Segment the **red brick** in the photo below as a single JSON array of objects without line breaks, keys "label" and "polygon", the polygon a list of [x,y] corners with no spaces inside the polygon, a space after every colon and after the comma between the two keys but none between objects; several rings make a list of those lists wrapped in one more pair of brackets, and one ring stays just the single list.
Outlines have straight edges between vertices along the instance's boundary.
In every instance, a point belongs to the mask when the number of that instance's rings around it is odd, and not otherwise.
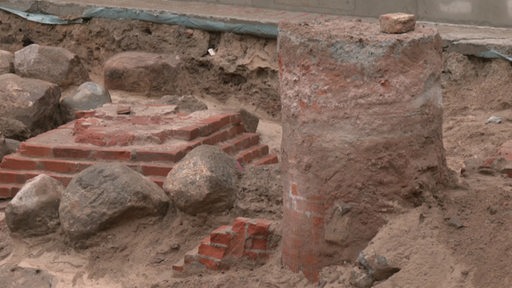
[{"label": "red brick", "polygon": [[173,271],[179,272],[183,272],[185,269],[184,270],[185,264],[183,259],[181,260],[177,263],[173,265],[172,266]]},{"label": "red brick", "polygon": [[234,234],[230,226],[225,225],[218,228],[211,232],[210,237],[210,242],[214,244],[219,244],[227,246],[229,245],[233,238],[233,234]]},{"label": "red brick", "polygon": [[262,238],[250,238],[246,243],[246,248],[252,250],[267,250],[268,248],[268,241],[266,237]]},{"label": "red brick", "polygon": [[269,149],[267,145],[258,145],[247,149],[241,152],[237,155],[237,161],[241,162],[242,163],[249,163],[253,160],[262,156],[268,154]]},{"label": "red brick", "polygon": [[147,176],[151,175],[154,176],[167,176],[170,171],[172,170],[172,166],[171,164],[165,165],[158,165],[149,163],[147,164],[143,163],[140,165],[142,174],[146,175]]},{"label": "red brick", "polygon": [[43,169],[50,171],[62,173],[75,173],[80,172],[82,167],[78,162],[74,161],[58,160],[54,160],[47,159],[43,160],[40,160],[41,166],[42,164]]},{"label": "red brick", "polygon": [[54,157],[59,158],[63,158],[82,159],[89,159],[91,155],[91,153],[90,148],[80,147],[71,147],[67,146],[69,147],[57,147],[53,148],[53,153]]},{"label": "red brick", "polygon": [[256,166],[267,165],[271,164],[275,164],[279,163],[279,160],[277,155],[273,154],[265,156],[264,157],[256,160],[253,164]]},{"label": "red brick", "polygon": [[4,156],[3,160],[0,165],[1,168],[17,170],[34,170],[38,169],[38,163],[30,158],[26,158],[22,157],[18,154],[12,154]]},{"label": "red brick", "polygon": [[226,248],[224,247],[218,247],[212,246],[209,240],[206,242],[204,242],[200,244],[198,250],[198,254],[204,256],[221,260],[222,259],[224,258],[226,252]]},{"label": "red brick", "polygon": [[37,157],[51,157],[53,156],[53,152],[51,147],[25,142],[24,142],[20,144],[20,147],[19,152],[23,155]]},{"label": "red brick", "polygon": [[269,235],[269,228],[272,223],[271,221],[263,219],[255,219],[248,222],[247,231],[247,237],[256,236],[265,236]]},{"label": "red brick", "polygon": [[249,222],[250,220],[249,218],[241,217],[237,217],[234,221],[232,227],[232,231],[237,234],[244,234],[244,238],[245,236],[245,232],[248,220]]},{"label": "red brick", "polygon": [[[160,151],[142,150],[137,150],[136,152],[133,160],[140,161],[149,162],[153,161],[166,162],[175,162],[179,161],[180,157],[183,157],[184,153],[179,149],[177,150],[168,151],[164,152]],[[185,149],[188,147],[184,147],[181,149]]]},{"label": "red brick", "polygon": [[106,150],[100,150],[92,151],[92,157],[93,159],[104,160],[112,160],[123,161],[127,161],[131,159],[131,151],[123,150],[110,150],[104,149]]},{"label": "red brick", "polygon": [[201,128],[201,136],[206,136],[211,134],[217,131],[230,124],[231,122],[231,117],[234,115],[217,115],[208,118],[200,122],[204,125]]},{"label": "red brick", "polygon": [[26,176],[25,178],[24,172],[14,171],[4,170],[0,170],[0,183],[16,183],[23,184],[26,180]]},{"label": "red brick", "polygon": [[200,142],[203,144],[209,145],[213,145],[226,140],[229,138],[229,132],[225,130],[221,130],[223,131],[218,131],[207,137],[203,140]]},{"label": "red brick", "polygon": [[194,125],[190,126],[181,128],[180,129],[173,132],[172,136],[177,139],[188,140],[186,141],[192,140],[200,136],[201,136],[201,127],[199,126]]},{"label": "red brick", "polygon": [[12,192],[12,188],[8,186],[0,186],[0,199],[9,199],[13,197],[14,196]]},{"label": "red brick", "polygon": [[183,258],[185,264],[189,264],[192,263],[197,262],[198,258],[198,247],[196,247],[196,248],[190,251],[189,251],[185,254],[184,259]]},{"label": "red brick", "polygon": [[206,258],[199,256],[198,258],[198,262],[202,264],[207,268],[211,270],[218,270],[222,269],[222,266],[220,260],[215,260]]}]

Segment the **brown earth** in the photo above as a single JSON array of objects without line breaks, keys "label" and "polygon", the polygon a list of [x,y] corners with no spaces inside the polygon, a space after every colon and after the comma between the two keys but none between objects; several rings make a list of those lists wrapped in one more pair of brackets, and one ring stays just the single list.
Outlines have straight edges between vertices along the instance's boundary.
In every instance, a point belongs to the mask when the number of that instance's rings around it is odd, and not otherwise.
[{"label": "brown earth", "polygon": [[[366,252],[374,252],[384,256],[401,270],[383,283],[376,283],[373,287],[511,287],[512,247],[512,181],[496,173],[480,174],[477,168],[481,161],[494,154],[498,146],[511,138],[512,108],[512,66],[504,60],[487,60],[455,54],[445,54],[445,70],[443,74],[444,104],[444,143],[449,166],[460,176],[458,185],[431,196],[423,205],[410,210],[396,211],[388,216],[388,222],[371,242]],[[231,223],[236,216],[261,217],[279,221],[281,217],[281,197],[277,167],[269,166],[250,172],[241,186],[236,207],[222,215],[200,215],[193,217],[180,214],[167,216],[163,219],[144,219],[98,234],[89,241],[89,248],[71,247],[60,234],[28,239],[11,239],[3,220],[0,225],[0,281],[14,287],[173,287],[319,287],[307,282],[302,275],[292,273],[282,267],[277,252],[266,265],[256,266],[250,263],[242,263],[225,272],[206,272],[185,277],[173,276],[171,266],[213,229],[221,225]],[[274,40],[207,32],[135,21],[111,21],[94,19],[82,26],[49,26],[26,22],[2,12],[0,16],[0,49],[14,51],[31,42],[64,47],[84,58],[93,79],[101,83],[101,65],[109,57],[120,51],[139,50],[154,52],[176,53],[187,62],[180,83],[180,93],[197,95],[215,107],[246,107],[264,119],[259,129],[264,141],[279,150],[279,99],[277,89],[277,65]],[[347,287],[353,264],[349,263],[343,266],[327,267],[322,274],[320,287]],[[113,90],[114,101],[145,101],[145,99]],[[486,120],[492,115],[504,117],[502,124],[486,124]],[[206,48],[216,48],[216,56],[207,56]]]}]

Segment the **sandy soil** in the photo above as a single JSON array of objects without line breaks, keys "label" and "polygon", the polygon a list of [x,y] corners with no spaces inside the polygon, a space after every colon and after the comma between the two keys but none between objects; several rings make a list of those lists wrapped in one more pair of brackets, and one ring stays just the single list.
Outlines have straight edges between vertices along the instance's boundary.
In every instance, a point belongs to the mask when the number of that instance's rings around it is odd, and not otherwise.
[{"label": "sandy soil", "polygon": [[[386,281],[375,283],[373,287],[476,287],[511,287],[512,238],[512,181],[497,173],[481,175],[477,168],[481,161],[493,155],[499,145],[510,139],[512,129],[511,64],[501,60],[485,60],[454,54],[445,54],[446,66],[443,76],[444,104],[444,142],[448,163],[458,176],[458,184],[432,195],[419,207],[390,214],[387,223],[364,251],[368,254],[375,253],[383,256],[401,270]],[[74,247],[60,233],[29,239],[14,239],[10,237],[4,222],[0,219],[0,278],[3,287],[261,287],[348,287],[353,263],[325,268],[319,285],[310,284],[299,274],[291,273],[280,265],[279,253],[275,254],[266,265],[259,266],[249,263],[240,263],[228,271],[220,273],[206,271],[188,276],[173,275],[171,266],[213,229],[221,225],[231,223],[236,216],[261,217],[277,221],[281,219],[281,187],[278,165],[247,170],[235,208],[221,215],[201,215],[193,217],[176,212],[170,213],[163,219],[144,219],[100,233],[79,247]],[[85,60],[94,80],[101,82],[101,63],[117,51],[144,49],[159,52],[182,53],[187,60],[187,72],[183,76],[182,93],[193,94],[205,101],[210,107],[234,109],[244,106],[262,118],[259,128],[263,141],[279,152],[280,133],[275,46],[275,41],[230,35],[211,34],[138,22],[122,23],[92,20],[88,25],[79,27],[50,27],[24,22],[0,13],[4,31],[20,31],[2,39],[0,49],[15,51],[25,41],[65,47],[78,54]],[[115,101],[145,101],[140,98],[113,91]],[[485,124],[489,116],[501,116],[505,120],[500,124]],[[215,47],[217,59],[205,54],[207,47]],[[105,26],[111,25],[116,32],[109,34]]]}]

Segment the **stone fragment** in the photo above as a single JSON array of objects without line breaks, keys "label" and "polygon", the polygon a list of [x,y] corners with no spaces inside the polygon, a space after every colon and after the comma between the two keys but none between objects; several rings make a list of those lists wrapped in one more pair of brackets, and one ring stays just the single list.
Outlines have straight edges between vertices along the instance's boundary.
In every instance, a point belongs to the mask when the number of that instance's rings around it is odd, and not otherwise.
[{"label": "stone fragment", "polygon": [[229,156],[216,146],[203,145],[194,149],[190,152],[178,163],[173,168],[168,174],[164,183],[164,190],[168,193],[178,208],[188,214],[193,215],[200,213],[210,213],[223,212],[232,208],[235,200],[236,192],[239,179],[239,173],[236,160]]},{"label": "stone fragment", "polygon": [[383,281],[387,279],[396,273],[400,271],[400,268],[394,266],[390,264],[388,260],[385,256],[379,255],[374,253],[368,256],[361,252],[357,260],[358,264],[367,270],[369,275],[376,281]]},{"label": "stone fragment", "polygon": [[61,194],[64,189],[63,185],[58,180],[46,175],[42,174],[29,180],[9,203],[6,208],[5,213],[5,217],[7,225],[11,232],[25,237],[38,236],[54,233],[59,226],[59,206]]},{"label": "stone fragment", "polygon": [[162,96],[168,94],[173,94],[176,90],[176,81],[180,64],[180,60],[175,56],[167,54],[159,54],[143,52],[125,52],[115,55],[107,60],[104,66],[104,84],[107,89],[112,90],[121,90],[141,93],[147,96]]},{"label": "stone fragment", "polygon": [[63,193],[59,210],[63,231],[72,239],[82,239],[108,227],[130,219],[151,216],[162,216],[166,213],[169,206],[169,199],[163,190],[147,178],[124,165],[117,163],[101,163],[87,168],[75,176]]},{"label": "stone fragment", "polygon": [[62,86],[79,85],[90,79],[86,69],[77,55],[61,47],[43,46],[36,44],[32,44],[14,53],[14,67],[17,74],[23,77],[39,79],[54,83]]},{"label": "stone fragment", "polygon": [[416,23],[416,19],[415,15],[411,14],[401,13],[391,13],[387,14],[384,14],[379,17],[380,27],[381,32],[392,34],[399,34],[409,32],[414,30]]},{"label": "stone fragment", "polygon": [[78,87],[75,93],[64,97],[60,100],[63,106],[69,114],[69,118],[73,119],[75,111],[94,109],[100,107],[104,104],[112,102],[111,97],[108,91],[102,86],[96,83],[92,82],[85,82]]},{"label": "stone fragment", "polygon": [[247,132],[256,133],[259,122],[259,118],[253,114],[242,108],[239,112],[242,120],[242,123],[244,127]]},{"label": "stone fragment", "polygon": [[159,102],[166,104],[177,105],[177,111],[191,113],[196,111],[207,110],[208,106],[203,102],[199,100],[195,97],[191,95],[184,95],[180,96],[176,95],[166,95],[161,98]]},{"label": "stone fragment", "polygon": [[8,51],[0,50],[0,74],[13,73],[14,71],[14,54]]},{"label": "stone fragment", "polygon": [[25,124],[18,120],[11,118],[4,117],[0,117],[0,132],[7,138],[12,138],[20,140],[24,140],[30,137],[31,133],[27,126]]},{"label": "stone fragment", "polygon": [[[0,76],[0,114],[2,118],[10,118],[19,121],[30,131],[30,135],[33,136],[56,127],[62,123],[62,114],[59,103],[60,97],[60,88],[55,84],[42,80],[23,78],[13,74],[4,74]],[[21,137],[15,137],[6,131],[2,131],[6,137],[19,139]],[[18,130],[24,130],[22,126]],[[4,128],[8,130],[9,126]]]}]

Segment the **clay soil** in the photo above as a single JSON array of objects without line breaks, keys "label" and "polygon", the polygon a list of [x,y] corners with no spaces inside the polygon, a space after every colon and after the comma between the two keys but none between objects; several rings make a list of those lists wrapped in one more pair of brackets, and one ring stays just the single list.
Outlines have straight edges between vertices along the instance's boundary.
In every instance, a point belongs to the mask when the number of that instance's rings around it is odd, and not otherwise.
[{"label": "clay soil", "polygon": [[[445,54],[445,68],[443,74],[444,108],[444,142],[448,164],[456,176],[457,183],[430,197],[419,207],[395,212],[388,217],[388,222],[371,242],[365,251],[379,253],[401,269],[386,281],[375,283],[373,287],[512,287],[512,220],[512,180],[493,171],[479,172],[478,167],[482,161],[494,155],[500,145],[511,138],[512,120],[512,96],[512,66],[504,60],[486,60],[455,54]],[[205,271],[189,275],[174,275],[170,267],[212,230],[221,225],[231,223],[236,216],[268,218],[279,223],[281,218],[281,193],[279,165],[258,168],[247,168],[240,189],[236,206],[223,214],[188,216],[176,211],[161,219],[144,219],[110,229],[79,245],[69,243],[60,233],[43,237],[20,239],[10,237],[4,222],[0,220],[0,278],[2,287],[275,287],[353,287],[348,284],[353,263],[324,268],[320,284],[310,284],[302,275],[292,273],[280,265],[278,252],[266,264],[238,263],[226,272]],[[46,26],[23,21],[10,15],[0,13],[0,49],[14,51],[29,43],[34,43],[65,47],[83,58],[94,81],[102,82],[102,62],[119,51],[134,50],[179,54],[185,64],[179,88],[181,94],[192,94],[205,101],[213,108],[244,107],[263,118],[259,128],[263,141],[278,151],[280,136],[276,41],[229,34],[220,34],[141,22],[93,20],[81,26]],[[148,99],[113,90],[114,101],[144,102]],[[490,116],[500,116],[504,121],[500,124],[485,123]],[[217,53],[214,57],[207,54],[207,48],[215,48]]]}]

